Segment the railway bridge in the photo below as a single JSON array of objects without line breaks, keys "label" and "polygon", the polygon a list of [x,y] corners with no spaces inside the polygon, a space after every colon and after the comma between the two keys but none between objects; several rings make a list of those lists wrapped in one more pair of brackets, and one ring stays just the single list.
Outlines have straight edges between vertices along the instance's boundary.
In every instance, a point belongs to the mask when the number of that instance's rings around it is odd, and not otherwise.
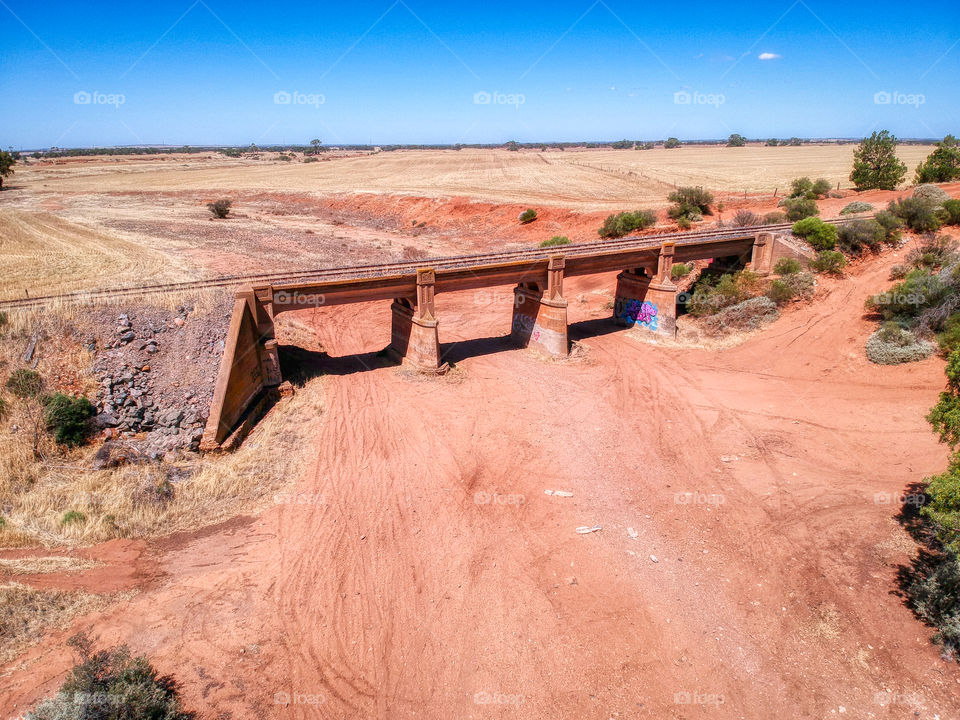
[{"label": "railway bridge", "polygon": [[283,312],[361,302],[391,301],[392,321],[389,353],[397,360],[422,373],[438,373],[446,369],[441,357],[436,308],[437,294],[507,285],[515,285],[511,336],[519,347],[532,347],[555,356],[568,355],[567,301],[564,295],[564,278],[619,271],[612,320],[623,327],[638,326],[652,332],[673,336],[676,331],[676,287],[671,278],[673,263],[733,256],[741,258],[755,273],[768,274],[781,256],[809,257],[782,238],[789,225],[667,234],[570,245],[557,248],[519,250],[380,265],[320,270],[308,276],[251,285],[237,292],[226,343],[201,448],[211,450],[233,447],[243,436],[272,390],[282,383],[274,321]]}]

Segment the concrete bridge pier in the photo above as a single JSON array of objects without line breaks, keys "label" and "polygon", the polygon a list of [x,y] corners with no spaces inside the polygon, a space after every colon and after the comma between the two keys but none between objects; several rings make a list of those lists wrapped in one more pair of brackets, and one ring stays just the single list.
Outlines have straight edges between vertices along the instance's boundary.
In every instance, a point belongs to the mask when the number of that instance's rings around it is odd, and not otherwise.
[{"label": "concrete bridge pier", "polygon": [[626,327],[639,326],[656,333],[673,337],[676,333],[676,298],[677,286],[672,282],[671,275],[674,253],[674,245],[666,242],[662,247],[657,263],[655,275],[651,276],[652,267],[643,267],[624,271],[619,274],[615,299],[613,320],[619,325]]},{"label": "concrete bridge pier", "polygon": [[514,291],[514,303],[511,333],[512,340],[522,347],[530,347],[553,356],[567,357],[569,353],[567,311],[568,302],[563,298],[563,276],[565,261],[561,255],[550,258],[547,270],[546,289],[544,290],[541,283],[533,282],[520,282]]},{"label": "concrete bridge pier", "polygon": [[445,372],[450,366],[446,363],[441,364],[438,331],[438,322],[435,315],[435,272],[431,269],[417,270],[416,298],[396,298],[391,306],[392,314],[392,327],[389,354],[404,365],[424,374],[436,374]]},{"label": "concrete bridge pier", "polygon": [[768,232],[759,232],[755,238],[752,250],[750,264],[750,269],[754,272],[761,275],[768,275],[773,271],[775,243],[773,234]]}]

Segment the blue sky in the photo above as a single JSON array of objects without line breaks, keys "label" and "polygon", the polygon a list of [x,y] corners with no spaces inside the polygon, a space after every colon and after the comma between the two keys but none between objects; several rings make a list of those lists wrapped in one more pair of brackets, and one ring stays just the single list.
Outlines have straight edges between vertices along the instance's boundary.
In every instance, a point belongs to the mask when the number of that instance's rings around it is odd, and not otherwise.
[{"label": "blue sky", "polygon": [[0,0],[4,41],[0,50],[0,90],[4,99],[0,139],[4,148],[71,147],[149,143],[190,144],[305,143],[316,137],[326,143],[428,143],[681,138],[721,138],[735,131],[750,137],[859,137],[884,127],[905,138],[960,134],[960,4],[952,2],[825,2],[802,0],[743,5],[720,3],[630,3],[619,0],[460,3],[414,0],[322,4],[285,0],[257,4],[207,0],[154,3]]}]

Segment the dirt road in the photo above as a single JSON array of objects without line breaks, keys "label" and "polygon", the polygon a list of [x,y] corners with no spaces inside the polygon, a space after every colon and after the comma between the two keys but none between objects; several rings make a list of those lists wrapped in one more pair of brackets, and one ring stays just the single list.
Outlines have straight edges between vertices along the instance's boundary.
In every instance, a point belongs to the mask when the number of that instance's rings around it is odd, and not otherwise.
[{"label": "dirt road", "polygon": [[[209,718],[880,718],[960,716],[960,669],[940,659],[928,635],[895,594],[897,566],[907,560],[913,544],[894,518],[909,484],[945,466],[946,454],[923,419],[942,385],[942,362],[934,358],[908,367],[872,367],[861,350],[874,325],[861,317],[863,298],[886,285],[891,254],[842,281],[824,281],[826,298],[794,310],[743,345],[719,352],[654,346],[604,322],[613,276],[568,283],[572,332],[589,349],[583,358],[548,362],[509,347],[510,292],[439,296],[441,338],[457,370],[441,380],[410,377],[377,363],[374,353],[388,342],[389,308],[351,305],[323,312],[317,333],[332,357],[318,361],[327,374],[300,391],[324,396],[325,419],[312,448],[313,467],[269,512],[151,545],[133,558],[127,544],[117,566],[143,586],[139,596],[75,627],[91,627],[104,643],[126,642],[180,680],[187,704]],[[0,716],[14,716],[57,686],[70,662],[61,634],[50,638],[0,674]],[[578,526],[602,526],[596,533],[576,534]]]}]

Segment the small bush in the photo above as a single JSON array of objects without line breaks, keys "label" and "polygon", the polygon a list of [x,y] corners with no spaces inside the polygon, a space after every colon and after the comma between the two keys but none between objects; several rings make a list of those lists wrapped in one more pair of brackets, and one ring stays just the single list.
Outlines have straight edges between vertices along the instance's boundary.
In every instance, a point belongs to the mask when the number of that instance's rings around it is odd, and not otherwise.
[{"label": "small bush", "polygon": [[840,212],[841,215],[856,214],[872,211],[875,207],[868,203],[860,201],[854,201],[843,208]]},{"label": "small bush", "polygon": [[688,217],[681,217],[677,219],[677,223],[678,229],[683,230],[690,230],[692,227],[692,220]]},{"label": "small bush", "polygon": [[910,331],[902,329],[896,322],[887,322],[866,341],[866,353],[869,360],[875,364],[890,365],[919,361],[926,358],[933,352],[934,348],[932,344],[919,340]]},{"label": "small bush", "polygon": [[825,250],[818,253],[817,257],[810,262],[810,269],[818,273],[840,275],[847,262],[845,256],[841,252],[833,250]]},{"label": "small bush", "polygon": [[960,652],[960,561],[954,551],[948,550],[942,554],[929,573],[912,583],[907,590],[907,595],[919,617],[938,629],[932,640],[942,646],[946,655],[956,658]]},{"label": "small bush", "polygon": [[75,665],[55,696],[41,702],[34,711],[28,714],[28,720],[191,720],[196,716],[181,709],[176,682],[170,676],[160,676],[144,656],[133,657],[125,646],[94,652],[91,641],[82,633],[67,641],[77,651],[79,663]]},{"label": "small bush", "polygon": [[902,264],[898,264],[891,267],[889,278],[892,280],[900,280],[906,277],[910,269],[907,265]]},{"label": "small bush", "polygon": [[838,241],[841,249],[849,253],[859,253],[865,248],[874,251],[879,251],[885,236],[885,230],[879,223],[872,219],[858,219],[843,224],[837,227]]},{"label": "small bush", "polygon": [[888,211],[903,221],[906,226],[915,232],[934,232],[942,226],[946,212],[938,212],[938,207],[933,203],[922,198],[910,197],[912,198],[903,198],[889,202]]},{"label": "small bush", "polygon": [[702,276],[694,286],[691,298],[687,305],[688,310],[693,314],[700,317],[716,313],[725,308],[731,306],[751,297],[757,290],[760,284],[760,276],[748,271],[741,271],[733,274],[724,274],[717,278],[709,276]]},{"label": "small bush", "polygon": [[792,230],[793,234],[806,240],[815,250],[829,250],[835,248],[838,237],[838,231],[836,226],[825,223],[818,218],[808,217],[794,223]]},{"label": "small bush", "polygon": [[671,279],[675,280],[688,276],[692,270],[692,265],[681,263],[675,263],[671,269]]},{"label": "small bush", "polygon": [[929,202],[937,206],[942,206],[943,203],[951,199],[949,194],[944,190],[936,185],[930,184],[924,184],[917,186],[913,193],[913,198]]},{"label": "small bush", "polygon": [[731,225],[735,227],[748,227],[762,225],[763,223],[763,218],[749,210],[741,209],[736,213],[731,221]]},{"label": "small bush", "polygon": [[546,248],[567,245],[572,244],[568,237],[564,236],[553,236],[552,238],[542,241],[539,245],[540,248]]},{"label": "small bush", "polygon": [[944,353],[948,354],[960,349],[960,313],[955,313],[950,315],[943,325],[943,330],[937,336],[937,340],[940,347]]},{"label": "small bush", "polygon": [[830,191],[832,186],[830,182],[824,178],[820,178],[815,181],[811,181],[810,177],[795,178],[791,183],[791,193],[789,197],[794,198],[802,198],[815,199],[826,196]]},{"label": "small bush", "polygon": [[216,218],[223,219],[228,216],[232,205],[232,201],[228,199],[220,199],[206,205],[207,207]]},{"label": "small bush", "polygon": [[943,300],[956,291],[936,275],[931,275],[921,270],[913,270],[907,274],[906,278],[886,292],[871,296],[865,303],[866,309],[880,314],[886,320],[916,318],[925,309],[939,306]]},{"label": "small bush", "polygon": [[774,301],[778,305],[785,304],[795,297],[795,293],[792,287],[781,279],[773,280],[767,293],[767,297]]},{"label": "small bush", "polygon": [[88,518],[83,512],[72,510],[64,514],[61,520],[61,525],[64,526],[72,524],[84,524]]},{"label": "small bush", "polygon": [[527,209],[521,213],[518,217],[519,222],[522,224],[527,224],[532,222],[537,219],[537,211],[533,209]]},{"label": "small bush", "polygon": [[918,246],[911,250],[907,257],[908,264],[918,268],[924,267],[930,269],[951,265],[958,259],[957,255],[958,243],[950,236],[940,234],[924,236]]},{"label": "small bush", "polygon": [[656,216],[653,211],[645,210],[638,210],[634,212],[622,212],[618,214],[608,216],[603,225],[598,231],[599,237],[608,238],[622,237],[636,230],[643,230],[655,224]]},{"label": "small bush", "polygon": [[788,221],[786,213],[774,211],[766,214],[763,218],[763,225],[769,225],[782,224]]},{"label": "small bush", "polygon": [[87,421],[93,414],[94,408],[87,398],[83,396],[71,396],[56,392],[53,396],[45,399],[44,406],[44,419],[48,430],[52,431],[57,443],[72,446],[82,443],[87,433],[88,427]]},{"label": "small bush", "polygon": [[953,226],[960,225],[960,199],[950,199],[942,204],[944,224]]},{"label": "small bush", "polygon": [[819,215],[819,210],[815,200],[807,198],[788,198],[782,203],[788,220],[794,222],[810,217]]},{"label": "small bush", "polygon": [[11,374],[6,383],[6,387],[16,396],[22,399],[26,398],[37,397],[43,388],[43,381],[39,373],[33,370],[25,369],[20,368],[16,370]]},{"label": "small bush", "polygon": [[881,225],[884,229],[884,242],[890,245],[895,245],[901,240],[902,236],[901,230],[903,222],[895,215],[886,209],[875,214],[873,219]]},{"label": "small bush", "polygon": [[802,266],[800,262],[794,258],[784,257],[778,260],[774,267],[774,272],[781,276],[794,274],[800,272]]},{"label": "small bush", "polygon": [[694,215],[713,215],[710,206],[714,201],[714,195],[700,187],[685,186],[679,188],[668,195],[668,200],[675,205],[670,212],[670,217],[677,219],[683,216],[689,217],[692,221]]},{"label": "small bush", "polygon": [[730,330],[747,331],[753,330],[775,320],[780,316],[775,302],[766,296],[760,296],[748,299],[726,308],[704,320],[704,327],[707,331],[715,334]]}]

